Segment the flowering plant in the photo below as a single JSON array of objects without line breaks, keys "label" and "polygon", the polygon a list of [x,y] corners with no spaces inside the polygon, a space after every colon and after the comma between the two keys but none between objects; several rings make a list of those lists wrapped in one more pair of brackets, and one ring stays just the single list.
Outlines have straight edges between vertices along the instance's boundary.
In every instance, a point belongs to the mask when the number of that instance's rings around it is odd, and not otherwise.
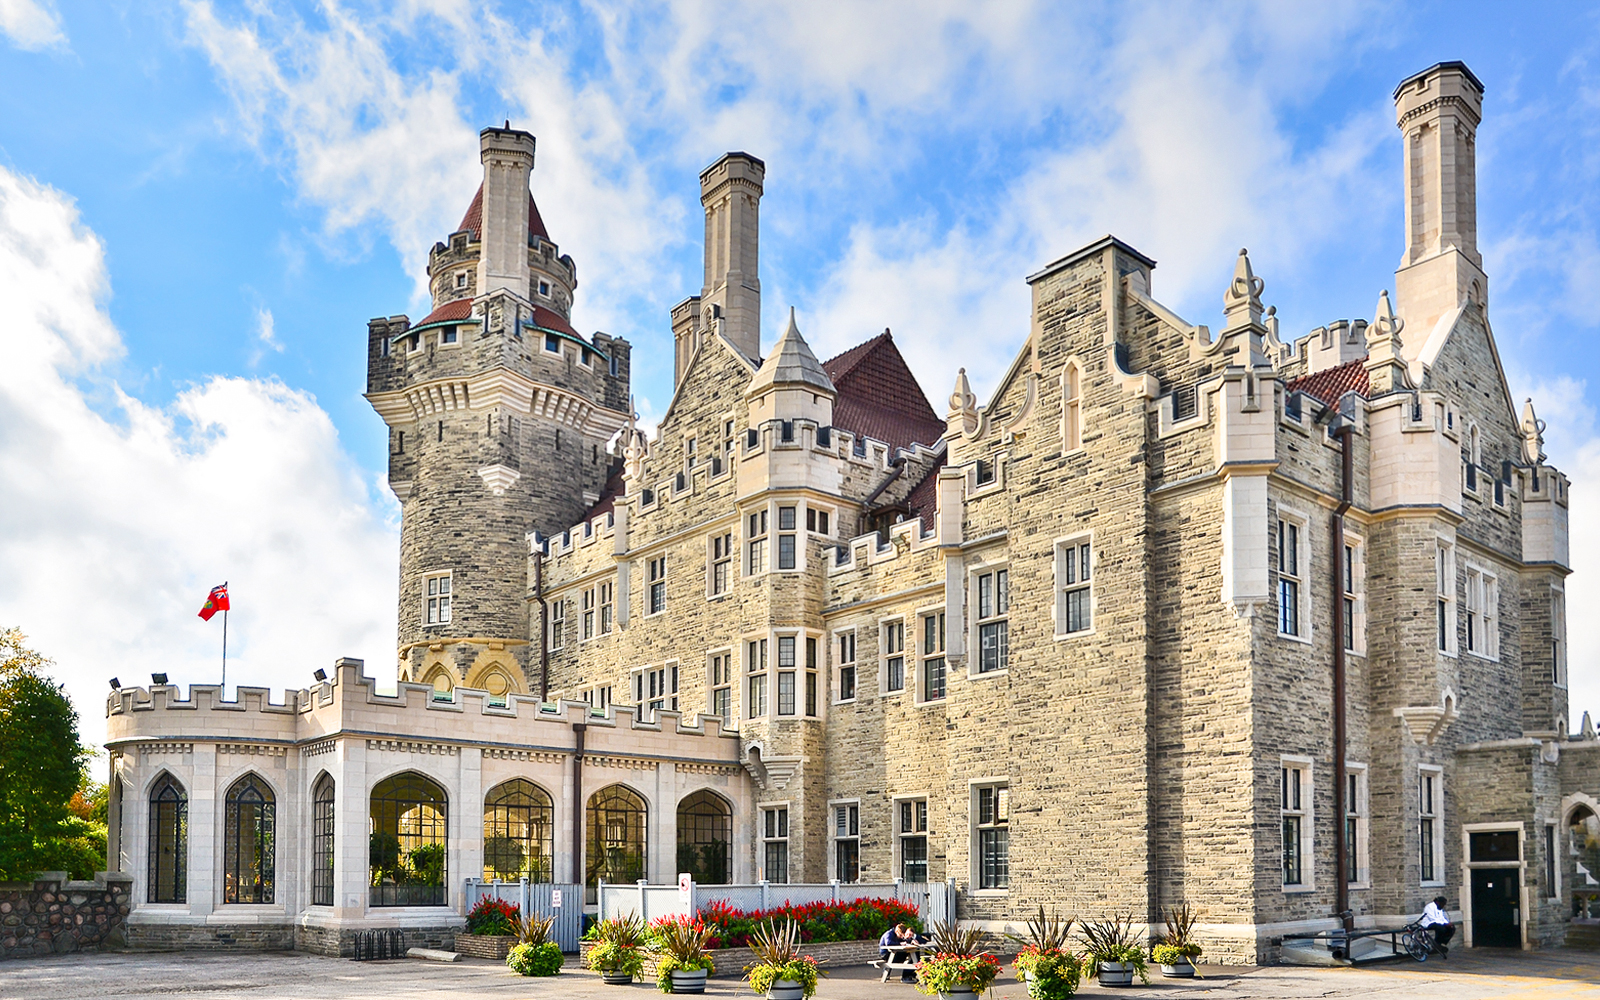
[{"label": "flowering plant", "polygon": [[918,969],[916,986],[919,992],[929,995],[949,994],[960,987],[980,994],[989,989],[1003,967],[994,956],[988,954],[962,955],[940,952],[921,964]]},{"label": "flowering plant", "polygon": [[872,898],[843,902],[822,902],[797,905],[789,903],[769,909],[748,911],[737,909],[724,900],[715,900],[700,909],[699,918],[713,933],[708,945],[710,949],[747,946],[756,930],[764,921],[793,920],[798,927],[800,940],[804,943],[875,939],[900,922],[921,932],[923,924],[915,907],[894,899]]},{"label": "flowering plant", "polygon": [[801,985],[804,998],[814,997],[821,972],[814,958],[799,954],[800,926],[791,918],[786,918],[781,925],[771,920],[764,922],[751,936],[751,946],[758,960],[745,969],[747,982],[756,993],[767,993],[775,982],[785,980]]},{"label": "flowering plant", "polygon": [[1064,1000],[1074,995],[1080,981],[1082,971],[1081,960],[1070,951],[1054,949],[1036,953],[1032,961],[1032,978],[1028,985],[1029,1000]]},{"label": "flowering plant", "polygon": [[706,945],[711,932],[698,917],[668,916],[653,921],[650,928],[651,947],[660,953],[656,963],[658,989],[665,993],[673,992],[671,974],[675,971],[689,972],[703,970],[715,973],[714,961],[706,954]]},{"label": "flowering plant", "polygon": [[516,935],[520,916],[519,906],[504,901],[485,897],[479,900],[467,915],[466,924],[469,935]]}]

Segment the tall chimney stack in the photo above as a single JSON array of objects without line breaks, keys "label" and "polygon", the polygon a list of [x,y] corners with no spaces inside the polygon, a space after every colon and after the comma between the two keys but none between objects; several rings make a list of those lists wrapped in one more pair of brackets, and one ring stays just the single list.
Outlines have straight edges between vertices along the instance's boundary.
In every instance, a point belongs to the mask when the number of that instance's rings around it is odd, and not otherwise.
[{"label": "tall chimney stack", "polygon": [[1442,62],[1403,81],[1394,92],[1397,123],[1404,137],[1406,249],[1396,276],[1397,307],[1411,332],[1405,343],[1419,351],[1436,322],[1467,299],[1486,308],[1487,282],[1477,244],[1475,175],[1475,132],[1481,120],[1484,86],[1463,62]]},{"label": "tall chimney stack", "polygon": [[484,171],[481,232],[481,256],[478,264],[477,289],[480,296],[500,289],[508,289],[526,301],[529,297],[528,227],[529,223],[529,177],[534,164],[535,137],[527,132],[509,128],[509,121],[506,128],[485,128],[480,133],[481,159]]},{"label": "tall chimney stack", "polygon": [[701,199],[705,212],[705,283],[700,298],[701,328],[709,331],[720,317],[724,335],[748,357],[759,361],[762,357],[760,332],[759,231],[759,203],[763,192],[764,162],[746,153],[729,152],[701,173]]}]

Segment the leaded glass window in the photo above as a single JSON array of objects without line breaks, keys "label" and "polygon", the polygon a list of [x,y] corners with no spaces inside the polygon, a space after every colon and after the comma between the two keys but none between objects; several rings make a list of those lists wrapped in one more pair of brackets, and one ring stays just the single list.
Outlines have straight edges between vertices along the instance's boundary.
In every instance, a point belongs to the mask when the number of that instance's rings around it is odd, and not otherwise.
[{"label": "leaded glass window", "polygon": [[446,906],[447,795],[437,783],[415,772],[405,772],[384,780],[375,787],[371,796],[369,842],[370,904],[374,906]]},{"label": "leaded glass window", "polygon": [[335,783],[331,777],[325,774],[316,782],[313,801],[313,842],[312,905],[332,906],[334,901],[334,856]]},{"label": "leaded glass window", "polygon": [[646,831],[647,805],[638,794],[621,785],[612,785],[598,791],[590,797],[587,809],[587,837],[586,884],[595,885],[600,878],[609,883],[633,883],[645,877],[647,857]]},{"label": "leaded glass window", "polygon": [[224,903],[273,903],[274,873],[275,797],[267,784],[255,774],[249,774],[238,780],[228,791],[225,802],[224,849]]},{"label": "leaded glass window", "polygon": [[187,796],[181,785],[169,774],[164,774],[152,787],[149,803],[149,855],[147,897],[150,903],[186,903]]},{"label": "leaded glass window", "polygon": [[553,881],[553,803],[548,793],[530,781],[518,778],[499,784],[486,795],[484,811],[484,879],[515,881],[524,877],[536,883]]},{"label": "leaded glass window", "polygon": [[692,794],[680,802],[677,813],[677,871],[691,873],[696,882],[703,884],[727,884],[731,882],[731,808],[725,799],[713,792],[702,790]]}]

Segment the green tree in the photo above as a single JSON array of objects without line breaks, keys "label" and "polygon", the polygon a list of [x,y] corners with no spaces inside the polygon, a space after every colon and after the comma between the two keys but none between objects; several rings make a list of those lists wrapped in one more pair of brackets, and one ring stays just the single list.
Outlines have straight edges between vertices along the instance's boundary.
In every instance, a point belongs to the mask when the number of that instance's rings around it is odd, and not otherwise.
[{"label": "green tree", "polygon": [[25,637],[15,628],[0,630],[0,880],[26,879],[43,870],[64,870],[84,878],[105,864],[105,827],[89,818],[73,815],[68,805],[83,786],[88,751],[80,745],[77,714],[65,692],[41,672],[49,660],[25,646]]}]

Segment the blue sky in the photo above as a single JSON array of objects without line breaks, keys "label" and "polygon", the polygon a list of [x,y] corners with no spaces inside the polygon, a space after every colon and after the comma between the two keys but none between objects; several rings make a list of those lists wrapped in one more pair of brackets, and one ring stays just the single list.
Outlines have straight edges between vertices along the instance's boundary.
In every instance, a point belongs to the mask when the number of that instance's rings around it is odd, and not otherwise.
[{"label": "blue sky", "polygon": [[[1600,557],[1600,8],[1595,4],[969,4],[509,4],[59,3],[7,0],[0,5],[0,292],[13,314],[0,330],[0,505],[0,621],[18,623],[59,662],[94,734],[106,675],[210,680],[218,636],[192,616],[210,585],[229,578],[237,598],[230,679],[283,687],[340,655],[362,655],[380,675],[392,666],[397,513],[382,483],[384,427],[363,400],[365,320],[402,311],[419,317],[426,248],[453,229],[478,181],[476,130],[507,118],[539,136],[534,192],[553,237],[579,264],[576,326],[630,338],[641,413],[658,415],[670,395],[669,306],[700,287],[697,171],[727,149],[745,149],[767,160],[762,272],[768,343],[790,304],[819,353],[831,354],[891,326],[939,410],[960,365],[983,394],[1027,329],[1025,273],[1110,231],[1157,259],[1154,294],[1193,322],[1215,325],[1237,248],[1246,245],[1289,334],[1371,313],[1401,254],[1400,150],[1389,94],[1402,78],[1442,59],[1464,59],[1488,87],[1479,148],[1479,230],[1490,278],[1490,312],[1514,389],[1550,422],[1546,451],[1574,480],[1574,560]],[[1581,572],[1572,579],[1574,706],[1600,708],[1600,628],[1580,612],[1600,596]]]}]

